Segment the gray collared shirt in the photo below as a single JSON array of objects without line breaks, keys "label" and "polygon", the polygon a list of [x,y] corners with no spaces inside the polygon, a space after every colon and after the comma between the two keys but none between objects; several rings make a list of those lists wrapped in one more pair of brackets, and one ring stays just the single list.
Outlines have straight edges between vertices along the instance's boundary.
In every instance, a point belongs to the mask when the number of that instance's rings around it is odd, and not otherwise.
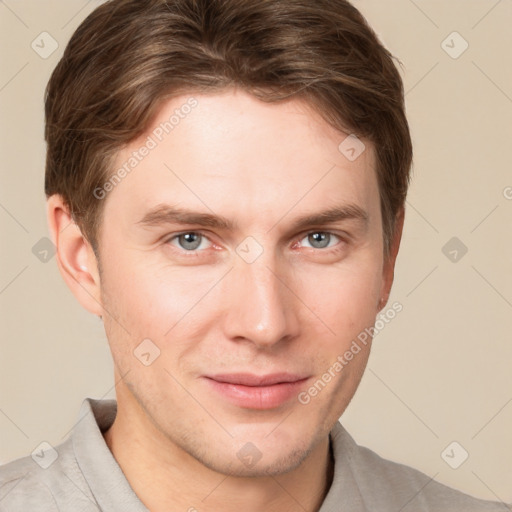
[{"label": "gray collared shirt", "polygon": [[[83,401],[78,420],[69,438],[57,447],[46,450],[44,446],[30,456],[23,457],[0,467],[0,512],[147,512],[148,510],[135,494],[105,442],[102,433],[113,423],[117,410],[116,400],[96,400],[88,398]],[[341,424],[337,421],[330,434],[334,458],[334,475],[332,484],[319,512],[421,512],[508,512],[512,507],[501,503],[478,500],[441,484],[415,469],[383,459],[369,449],[358,446]]]}]

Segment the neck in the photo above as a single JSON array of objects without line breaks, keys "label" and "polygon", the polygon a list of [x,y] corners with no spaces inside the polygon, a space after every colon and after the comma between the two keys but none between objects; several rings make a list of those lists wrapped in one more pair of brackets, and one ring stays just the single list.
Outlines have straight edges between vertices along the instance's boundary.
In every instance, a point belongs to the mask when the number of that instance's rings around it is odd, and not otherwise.
[{"label": "neck", "polygon": [[318,511],[329,489],[333,476],[334,468],[328,437],[319,442],[300,466],[286,474],[251,478],[225,475],[209,469],[174,443],[156,428],[133,398],[120,397],[118,392],[118,412],[113,425],[103,434],[106,442],[133,490],[148,509],[154,512],[204,512],[208,511],[237,512],[241,510],[252,512],[264,510],[270,512]]}]

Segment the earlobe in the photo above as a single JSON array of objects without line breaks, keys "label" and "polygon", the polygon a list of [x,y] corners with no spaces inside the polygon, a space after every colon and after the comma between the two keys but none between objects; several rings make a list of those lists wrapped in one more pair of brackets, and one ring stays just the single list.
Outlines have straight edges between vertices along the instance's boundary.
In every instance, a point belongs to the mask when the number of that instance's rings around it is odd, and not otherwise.
[{"label": "earlobe", "polygon": [[90,244],[83,235],[78,225],[74,222],[62,197],[58,195],[53,195],[47,199],[47,215],[50,233],[57,250],[56,259],[61,274],[73,294],[85,309],[98,316],[102,316],[103,310],[101,303],[101,291],[98,267],[95,254]]}]

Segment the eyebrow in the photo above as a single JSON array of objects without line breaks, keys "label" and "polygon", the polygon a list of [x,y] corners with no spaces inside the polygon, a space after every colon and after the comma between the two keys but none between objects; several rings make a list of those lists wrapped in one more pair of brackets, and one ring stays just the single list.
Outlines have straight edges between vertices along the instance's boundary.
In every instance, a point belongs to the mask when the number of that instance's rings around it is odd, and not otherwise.
[{"label": "eyebrow", "polygon": [[[233,231],[237,229],[238,225],[235,221],[231,221],[225,217],[211,213],[204,213],[164,204],[162,204],[148,211],[141,220],[136,223],[146,227],[154,227],[171,224],[196,225],[228,231]],[[317,225],[323,225],[346,220],[355,220],[361,224],[366,228],[369,222],[369,217],[368,213],[356,204],[346,204],[346,205],[329,208],[319,212],[310,214],[306,214],[295,219],[291,224],[290,228],[293,230],[298,230]],[[284,215],[269,231],[275,227],[287,214]]]}]

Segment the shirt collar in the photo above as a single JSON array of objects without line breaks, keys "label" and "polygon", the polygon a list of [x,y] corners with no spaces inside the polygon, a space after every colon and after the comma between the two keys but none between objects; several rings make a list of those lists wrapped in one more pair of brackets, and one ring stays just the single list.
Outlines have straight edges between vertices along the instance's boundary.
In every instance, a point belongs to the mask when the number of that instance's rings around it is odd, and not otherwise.
[{"label": "shirt collar", "polygon": [[[72,439],[73,447],[78,464],[96,500],[103,512],[115,512],[121,509],[133,512],[149,512],[134,492],[106,443],[102,434],[113,424],[117,411],[117,404],[115,400],[99,400],[87,398],[82,403],[78,421],[73,430]],[[364,501],[351,468],[351,459],[357,445],[353,439],[339,422],[336,422],[329,435],[334,457],[334,473],[330,488],[318,512],[340,512],[340,506],[351,512],[366,512]]]},{"label": "shirt collar", "polygon": [[149,512],[134,492],[103,438],[102,432],[106,431],[112,424],[117,412],[117,404],[115,400],[98,400],[87,398],[82,403],[78,421],[73,431],[72,438],[73,447],[78,464],[101,510],[105,512],[117,512],[121,510],[128,510],[132,512]]},{"label": "shirt collar", "polygon": [[362,495],[352,470],[352,461],[357,445],[354,440],[342,425],[337,421],[330,432],[330,441],[333,449],[334,465],[334,471],[332,483],[326,496],[318,512],[338,512],[342,511],[359,512],[367,512]]}]

